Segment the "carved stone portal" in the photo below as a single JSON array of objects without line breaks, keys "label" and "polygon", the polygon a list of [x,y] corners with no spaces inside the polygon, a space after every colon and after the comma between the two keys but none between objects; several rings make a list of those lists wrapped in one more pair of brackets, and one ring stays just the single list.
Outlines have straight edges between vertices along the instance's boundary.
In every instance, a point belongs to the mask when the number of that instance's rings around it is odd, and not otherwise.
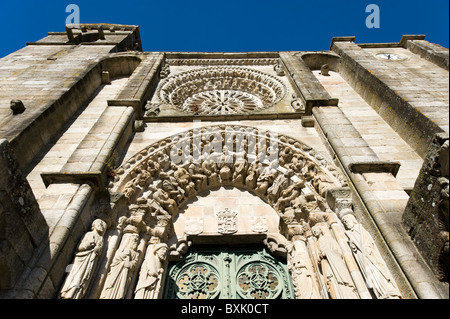
[{"label": "carved stone portal", "polygon": [[[342,299],[371,298],[370,290],[376,298],[400,297],[398,289],[374,246],[369,233],[363,232],[360,223],[350,224],[348,215],[353,216],[351,197],[345,179],[338,170],[310,147],[289,137],[258,130],[252,127],[219,125],[177,134],[149,146],[123,164],[109,185],[109,191],[113,194],[122,193],[127,206],[114,211],[110,216],[115,216],[106,234],[99,262],[89,270],[97,274],[90,280],[91,298],[159,298],[164,290],[165,297],[188,298],[273,298],[294,296],[298,298],[331,298]],[[206,258],[183,257],[191,245],[187,240],[174,236],[174,224],[180,208],[196,195],[221,186],[228,186],[242,188],[261,198],[278,213],[280,233],[267,234],[266,243],[268,251],[288,260],[288,269],[280,268],[258,252],[259,260],[244,254],[233,263],[234,255],[222,249]],[[217,211],[217,235],[232,236],[239,232],[238,212],[225,209]],[[253,235],[261,237],[266,231],[264,219],[256,217],[245,227]],[[190,220],[184,236],[202,236],[202,219]],[[169,260],[183,262],[166,273],[166,255]],[[172,277],[173,282],[162,282],[164,273]],[[218,257],[221,263],[213,263]],[[76,274],[69,273],[68,279]]]}]

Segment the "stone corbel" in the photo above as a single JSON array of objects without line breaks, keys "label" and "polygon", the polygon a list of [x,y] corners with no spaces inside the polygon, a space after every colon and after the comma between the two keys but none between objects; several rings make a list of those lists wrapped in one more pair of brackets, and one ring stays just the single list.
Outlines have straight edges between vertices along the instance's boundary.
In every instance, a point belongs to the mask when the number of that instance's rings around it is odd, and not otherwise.
[{"label": "stone corbel", "polygon": [[401,166],[400,162],[380,161],[373,161],[371,162],[358,162],[350,163],[349,168],[352,173],[357,173],[361,174],[366,173],[391,173],[395,178]]},{"label": "stone corbel", "polygon": [[327,190],[325,197],[326,197],[326,201],[331,210],[335,212],[338,214],[340,209],[342,209],[350,207],[351,209],[352,205],[351,191],[349,187],[340,187],[336,188],[331,188]]},{"label": "stone corbel", "polygon": [[270,252],[271,254],[285,258],[287,258],[287,242],[285,238],[281,236],[277,236],[270,234],[271,235],[268,234],[266,238],[265,238],[263,242],[266,246]]},{"label": "stone corbel", "polygon": [[168,260],[171,261],[178,261],[182,260],[183,257],[189,248],[192,244],[191,240],[190,242],[186,237],[180,237],[182,238],[178,238],[176,242],[171,244],[172,243],[168,243],[169,249]]}]

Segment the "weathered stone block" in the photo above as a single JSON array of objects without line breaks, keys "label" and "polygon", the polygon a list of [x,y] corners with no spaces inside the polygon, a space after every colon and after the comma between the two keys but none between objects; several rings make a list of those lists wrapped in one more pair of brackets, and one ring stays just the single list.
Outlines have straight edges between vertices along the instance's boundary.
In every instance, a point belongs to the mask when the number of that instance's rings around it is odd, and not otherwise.
[{"label": "weathered stone block", "polygon": [[2,276],[0,279],[0,285],[1,289],[9,289],[13,287],[19,275],[24,269],[28,260],[30,259],[34,248],[38,247],[41,241],[48,233],[48,229],[47,225],[32,191],[26,179],[22,174],[13,152],[6,140],[0,140],[0,240],[3,250],[0,256],[0,265]]},{"label": "weathered stone block", "polygon": [[436,135],[429,147],[429,149],[422,168],[418,177],[402,218],[403,223],[420,252],[441,281],[449,281],[449,177],[448,172],[449,150],[448,152],[449,142],[448,135],[444,133]]}]

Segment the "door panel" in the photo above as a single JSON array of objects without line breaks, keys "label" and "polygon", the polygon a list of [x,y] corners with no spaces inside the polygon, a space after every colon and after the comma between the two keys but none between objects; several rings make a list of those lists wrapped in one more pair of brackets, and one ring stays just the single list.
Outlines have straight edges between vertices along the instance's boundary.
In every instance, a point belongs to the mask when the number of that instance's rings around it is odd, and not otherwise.
[{"label": "door panel", "polygon": [[200,247],[192,248],[182,261],[169,265],[168,274],[166,281],[164,298],[173,299],[211,299],[215,298],[228,299],[274,299],[278,298],[289,299],[293,298],[293,290],[286,266],[278,259],[270,255],[262,246],[254,249],[238,248]]}]

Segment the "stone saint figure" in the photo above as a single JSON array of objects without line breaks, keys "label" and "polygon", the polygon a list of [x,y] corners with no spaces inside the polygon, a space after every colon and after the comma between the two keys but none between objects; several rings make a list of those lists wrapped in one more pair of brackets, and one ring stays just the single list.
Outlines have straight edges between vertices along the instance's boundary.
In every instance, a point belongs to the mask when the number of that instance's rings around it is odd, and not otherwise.
[{"label": "stone saint figure", "polygon": [[71,270],[66,279],[60,293],[60,298],[65,299],[79,299],[83,298],[87,290],[99,256],[101,254],[103,246],[103,237],[107,227],[106,223],[102,219],[97,219],[93,221],[91,230],[85,234],[77,248],[74,261]]},{"label": "stone saint figure", "polygon": [[322,269],[324,273],[325,280],[329,283],[330,290],[332,290],[331,296],[337,299],[359,299],[357,292],[348,269],[346,265],[339,245],[329,232],[318,226],[314,226],[312,229],[313,234],[317,239],[317,243],[319,254],[319,262],[326,261],[326,265]]},{"label": "stone saint figure", "polygon": [[101,299],[122,299],[125,297],[132,275],[134,272],[137,265],[139,254],[137,250],[139,239],[139,234],[128,234],[130,235],[122,246],[116,253],[112,262],[110,268],[101,297]]},{"label": "stone saint figure", "polygon": [[135,299],[157,299],[161,286],[162,279],[164,270],[164,264],[167,257],[168,248],[167,244],[163,243],[149,246],[149,251],[143,264],[141,270],[139,281],[136,287],[135,294]]},{"label": "stone saint figure", "polygon": [[354,215],[348,214],[342,217],[342,221],[346,229],[346,234],[349,240],[349,245],[355,258],[366,281],[368,288],[372,289],[377,298],[382,299],[394,299],[401,298],[401,295],[397,288],[395,283],[371,236],[360,223],[358,223]]},{"label": "stone saint figure", "polygon": [[314,271],[310,267],[307,261],[308,255],[304,253],[300,250],[295,248],[295,243],[288,248],[289,252],[288,265],[292,279],[295,293],[297,299],[322,299],[318,289],[316,280],[314,277]]}]

